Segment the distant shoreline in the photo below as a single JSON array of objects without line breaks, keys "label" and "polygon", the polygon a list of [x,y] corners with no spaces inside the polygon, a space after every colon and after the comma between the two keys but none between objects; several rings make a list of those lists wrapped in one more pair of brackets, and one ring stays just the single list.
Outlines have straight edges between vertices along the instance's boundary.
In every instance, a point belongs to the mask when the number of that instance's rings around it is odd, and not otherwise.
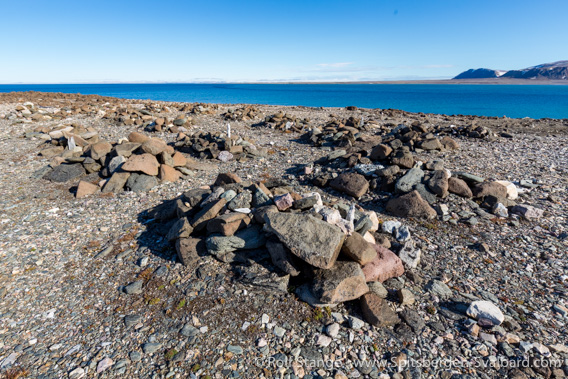
[{"label": "distant shoreline", "polygon": [[22,86],[45,85],[113,85],[136,84],[199,84],[208,85],[223,84],[227,85],[242,84],[252,84],[257,85],[268,84],[272,85],[277,84],[284,84],[288,85],[293,84],[309,85],[350,84],[422,84],[435,84],[458,85],[568,85],[568,80],[543,80],[521,79],[495,78],[488,78],[486,79],[450,79],[428,80],[409,80],[387,81],[353,81],[345,82],[341,81],[319,82],[287,82],[283,81],[265,82],[111,82],[89,83],[85,82],[71,83],[0,83],[0,86]]}]

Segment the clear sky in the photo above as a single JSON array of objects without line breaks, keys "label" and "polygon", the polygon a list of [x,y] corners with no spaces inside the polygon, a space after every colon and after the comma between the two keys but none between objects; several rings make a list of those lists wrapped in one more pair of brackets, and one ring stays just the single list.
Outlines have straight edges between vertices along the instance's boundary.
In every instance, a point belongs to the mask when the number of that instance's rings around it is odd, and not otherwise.
[{"label": "clear sky", "polygon": [[0,39],[0,83],[70,83],[127,82],[298,81],[400,80],[450,78],[469,68],[517,69],[548,62],[568,59],[567,28],[568,0],[500,0],[423,0],[373,1],[247,0],[172,1],[86,0],[60,1],[2,0],[1,4]]}]

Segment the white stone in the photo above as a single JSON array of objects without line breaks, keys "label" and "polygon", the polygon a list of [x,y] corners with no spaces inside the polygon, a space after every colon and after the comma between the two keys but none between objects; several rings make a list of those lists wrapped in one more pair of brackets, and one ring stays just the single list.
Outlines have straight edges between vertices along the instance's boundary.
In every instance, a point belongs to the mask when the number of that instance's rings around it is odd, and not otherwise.
[{"label": "white stone", "polygon": [[513,200],[517,199],[519,194],[516,185],[510,182],[501,180],[496,182],[506,187],[507,189],[507,199]]},{"label": "white stone", "polygon": [[508,217],[508,209],[501,203],[497,203],[493,209],[493,214],[499,217],[506,218]]},{"label": "white stone", "polygon": [[376,244],[376,241],[373,235],[368,231],[368,233],[367,231],[363,237],[366,241],[374,245]]},{"label": "white stone", "polygon": [[490,320],[494,325],[499,325],[503,322],[505,317],[500,309],[494,304],[492,302],[483,300],[484,301],[475,301],[471,303],[466,312],[468,316],[472,317],[474,319],[478,320],[482,318]]},{"label": "white stone", "polygon": [[396,230],[402,226],[401,222],[399,221],[390,220],[388,221],[383,222],[382,226],[382,230],[384,233],[391,234]]},{"label": "white stone", "polygon": [[316,345],[323,347],[325,347],[329,346],[332,341],[332,339],[326,335],[320,334],[317,338]]},{"label": "white stone", "polygon": [[333,338],[337,337],[338,333],[339,333],[340,327],[338,323],[332,323],[326,327],[326,333],[329,337]]}]

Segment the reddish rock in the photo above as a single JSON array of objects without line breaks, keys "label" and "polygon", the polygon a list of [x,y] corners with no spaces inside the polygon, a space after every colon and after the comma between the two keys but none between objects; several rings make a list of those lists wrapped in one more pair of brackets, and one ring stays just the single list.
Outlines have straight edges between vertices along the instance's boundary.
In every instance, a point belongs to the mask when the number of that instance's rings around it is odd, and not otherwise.
[{"label": "reddish rock", "polygon": [[505,199],[507,196],[507,188],[503,185],[497,182],[483,182],[476,185],[472,187],[472,192],[474,197],[478,198],[488,196],[493,196],[500,199]]},{"label": "reddish rock", "polygon": [[130,172],[115,172],[111,177],[106,183],[102,190],[103,193],[108,193],[110,192],[117,193],[122,191],[127,181],[130,176]]},{"label": "reddish rock", "polygon": [[229,213],[217,217],[209,221],[207,225],[207,231],[210,233],[218,233],[225,236],[229,236],[234,234],[237,231],[246,227],[250,223],[251,219],[247,214],[241,213]]},{"label": "reddish rock", "polygon": [[375,259],[371,262],[363,266],[362,270],[365,276],[366,282],[378,281],[383,282],[388,279],[400,276],[404,273],[403,263],[399,257],[391,251],[380,245],[375,245],[374,247],[377,253]]},{"label": "reddish rock", "polygon": [[330,184],[332,188],[353,197],[358,198],[367,192],[369,187],[369,183],[364,176],[356,173],[343,173],[333,180],[332,180]]},{"label": "reddish rock", "polygon": [[112,149],[112,145],[110,143],[102,141],[94,144],[90,146],[90,152],[91,158],[97,160],[104,157],[105,156],[109,153],[110,153]]},{"label": "reddish rock", "polygon": [[145,153],[147,153],[151,154],[155,156],[165,151],[167,147],[167,146],[166,142],[160,139],[156,138],[151,138],[142,143],[141,148]]},{"label": "reddish rock", "polygon": [[221,210],[226,204],[226,199],[222,198],[218,200],[209,203],[196,214],[191,222],[191,226],[193,227],[195,231],[199,231],[204,229],[209,221],[217,216]]},{"label": "reddish rock", "polygon": [[181,263],[185,266],[196,267],[200,259],[200,255],[206,255],[206,248],[205,243],[202,239],[196,238],[181,238],[176,240],[176,251],[179,259]]},{"label": "reddish rock", "polygon": [[386,210],[390,213],[398,217],[405,217],[426,218],[428,219],[435,218],[437,214],[435,210],[430,206],[428,202],[424,200],[418,192],[415,190],[408,193],[388,201],[386,205]]},{"label": "reddish rock", "polygon": [[62,146],[54,146],[56,147],[52,147],[41,150],[39,154],[44,157],[47,158],[51,158],[64,152],[64,147]]},{"label": "reddish rock", "polygon": [[447,136],[446,136],[441,139],[441,143],[444,147],[446,149],[450,150],[454,150],[459,149],[460,145],[456,141],[451,138]]},{"label": "reddish rock", "polygon": [[123,165],[122,168],[124,171],[135,172],[142,172],[148,175],[153,176],[158,175],[159,168],[160,166],[155,156],[151,154],[145,153],[144,154],[131,156]]},{"label": "reddish rock", "polygon": [[187,160],[183,154],[179,152],[175,152],[172,158],[173,160],[173,166],[176,167],[182,167],[186,165],[187,161]]},{"label": "reddish rock", "polygon": [[337,261],[334,266],[329,269],[321,269],[316,271],[312,284],[312,293],[323,303],[339,303],[356,299],[369,291],[369,289],[365,281],[365,277],[361,269],[360,265],[354,262]]},{"label": "reddish rock", "polygon": [[228,184],[235,183],[239,183],[242,181],[236,174],[232,173],[220,173],[217,178],[214,185],[217,186],[222,186]]},{"label": "reddish rock", "polygon": [[383,160],[387,158],[392,152],[392,148],[390,146],[383,144],[379,144],[373,148],[370,155],[370,159],[375,160]]},{"label": "reddish rock", "polygon": [[273,201],[276,206],[280,211],[284,211],[292,207],[294,200],[290,194],[291,193],[287,193],[287,194],[274,197]]},{"label": "reddish rock", "polygon": [[432,192],[441,197],[446,197],[448,194],[449,184],[448,180],[449,178],[448,174],[446,170],[435,170],[430,178],[427,182],[428,187]]},{"label": "reddish rock", "polygon": [[355,232],[351,236],[347,237],[343,244],[341,252],[347,256],[352,260],[362,265],[372,262],[377,256],[377,252],[373,246],[368,242],[365,239],[361,234]]},{"label": "reddish rock", "polygon": [[149,137],[141,133],[137,132],[131,132],[128,137],[129,142],[138,143],[142,144],[143,143],[149,139]]},{"label": "reddish rock", "polygon": [[175,222],[170,229],[166,237],[169,242],[173,241],[180,238],[188,238],[193,231],[193,229],[189,223],[188,219],[186,217],[182,217]]},{"label": "reddish rock", "polygon": [[384,327],[398,324],[400,320],[396,312],[389,307],[388,302],[372,292],[370,292],[361,297],[361,308],[364,318],[368,323],[377,327]]},{"label": "reddish rock", "polygon": [[161,166],[160,164],[159,175],[159,179],[165,182],[175,182],[180,178],[181,174],[181,173],[172,167],[164,164],[162,164]]},{"label": "reddish rock", "polygon": [[80,181],[77,188],[76,194],[76,198],[82,198],[93,194],[99,191],[99,186],[85,181]]},{"label": "reddish rock", "polygon": [[464,180],[454,177],[450,177],[448,180],[448,191],[457,195],[467,198],[471,198],[473,195],[472,191]]}]

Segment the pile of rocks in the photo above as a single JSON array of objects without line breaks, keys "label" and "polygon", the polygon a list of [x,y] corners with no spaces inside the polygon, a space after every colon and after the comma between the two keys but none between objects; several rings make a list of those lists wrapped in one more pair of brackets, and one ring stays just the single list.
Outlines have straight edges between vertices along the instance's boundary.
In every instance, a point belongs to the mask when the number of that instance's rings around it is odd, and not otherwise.
[{"label": "pile of rocks", "polygon": [[[352,197],[359,198],[365,196],[376,197],[380,193],[387,193],[392,196],[386,203],[386,211],[398,217],[434,218],[438,215],[445,221],[455,223],[459,220],[474,225],[478,222],[478,217],[489,220],[496,217],[506,218],[514,214],[519,215],[526,219],[536,219],[542,215],[542,211],[527,205],[517,205],[515,201],[520,191],[515,184],[508,181],[487,180],[483,178],[466,172],[452,171],[445,168],[443,160],[431,160],[425,163],[417,161],[406,145],[395,151],[389,145],[381,144],[372,149],[368,158],[359,158],[360,155],[349,154],[343,155],[346,150],[336,150],[319,163],[327,166],[308,170],[316,173],[308,175],[314,185],[321,187],[328,187]],[[464,199],[470,210],[451,211]],[[524,187],[530,187],[532,183],[525,183]],[[448,207],[447,203],[453,203],[452,208]]]},{"label": "pile of rocks", "polygon": [[229,108],[226,113],[222,114],[222,116],[225,120],[240,121],[248,121],[257,119],[263,116],[263,113],[256,107],[252,105],[246,105],[246,106],[234,109],[233,108]]},{"label": "pile of rocks", "polygon": [[[287,291],[291,276],[299,298],[313,305],[333,305],[360,298],[368,321],[374,325],[388,325],[399,319],[380,295],[373,292],[378,283],[404,274],[403,260],[373,237],[379,228],[379,221],[374,211],[367,211],[342,203],[324,203],[318,193],[313,192],[300,195],[301,188],[280,179],[271,179],[258,183],[243,182],[236,174],[226,173],[218,176],[213,186],[194,189],[151,210],[149,216],[167,227],[167,239],[175,245],[179,260],[185,265],[195,267],[205,253],[227,263],[243,262],[257,256],[258,261],[269,260],[272,271],[261,271],[267,265],[256,265],[256,273],[246,272],[243,277],[252,284]],[[390,226],[381,229],[390,235],[394,228],[408,240],[409,232],[399,225]]]},{"label": "pile of rocks", "polygon": [[310,121],[308,118],[300,119],[296,117],[286,114],[283,112],[279,112],[275,114],[268,116],[261,122],[253,125],[253,126],[264,127],[290,133],[291,132],[301,132],[306,130],[310,125]]},{"label": "pile of rocks", "polygon": [[202,159],[217,159],[224,162],[232,160],[241,160],[249,158],[264,157],[268,154],[268,149],[264,148],[257,148],[252,141],[234,134],[228,137],[227,133],[217,132],[208,132],[197,130],[195,131],[186,133],[179,133],[175,145],[177,149],[186,153]]},{"label": "pile of rocks", "polygon": [[156,186],[159,182],[176,182],[183,174],[188,175],[193,172],[187,167],[188,161],[182,153],[176,151],[163,140],[156,138],[152,138],[137,132],[132,132],[128,137],[114,144],[100,140],[94,131],[85,130],[77,125],[34,136],[43,139],[50,138],[49,142],[51,146],[40,151],[40,155],[51,159],[51,163],[33,175],[54,182],[67,182],[93,173],[96,185],[88,181],[80,181],[75,195],[79,198],[98,192],[100,187],[103,193],[116,193],[126,189],[137,192],[147,191]]}]

